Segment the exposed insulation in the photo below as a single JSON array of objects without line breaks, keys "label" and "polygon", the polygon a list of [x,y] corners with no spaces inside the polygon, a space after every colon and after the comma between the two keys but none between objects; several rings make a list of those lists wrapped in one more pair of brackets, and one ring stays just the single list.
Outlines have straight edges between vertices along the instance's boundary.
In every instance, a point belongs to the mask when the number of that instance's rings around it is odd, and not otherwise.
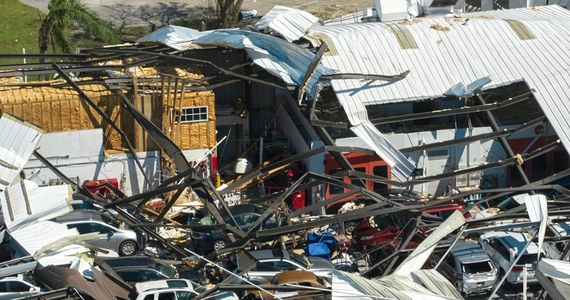
[{"label": "exposed insulation", "polygon": [[[209,91],[192,92],[188,91],[182,93],[183,86],[191,84],[181,80],[190,78],[194,79],[202,77],[178,68],[158,70],[151,68],[136,68],[135,72],[141,75],[150,76],[158,76],[165,73],[173,73],[184,78],[172,77],[167,77],[162,87],[158,78],[155,88],[138,91],[142,95],[146,95],[143,113],[168,135],[172,133],[173,141],[182,149],[190,149],[209,148],[215,146],[216,142],[215,127],[215,101],[213,92]],[[0,111],[14,115],[38,126],[46,132],[53,132],[102,128],[105,136],[105,148],[109,150],[123,150],[127,149],[127,143],[116,130],[103,121],[102,117],[83,101],[79,97],[76,91],[69,87],[61,88],[46,86],[0,86]],[[104,113],[120,127],[137,151],[152,150],[158,150],[157,146],[149,139],[148,135],[141,134],[140,126],[137,130],[135,122],[127,111],[122,109],[120,97],[114,95],[102,85],[80,85],[81,90],[92,99]],[[175,109],[194,106],[208,106],[208,120],[204,122],[172,124],[171,112]],[[59,84],[63,81],[54,81],[50,83]]]},{"label": "exposed insulation", "polygon": [[[164,122],[166,126],[171,126],[173,131],[167,130],[164,132],[174,132],[174,141],[178,144],[180,148],[185,149],[209,148],[215,146],[216,142],[215,137],[215,112],[214,93],[207,91],[200,92],[185,92],[183,96],[179,95],[174,99],[176,97],[170,97],[168,106],[167,106],[165,118],[168,122]],[[196,106],[208,106],[208,122],[183,123],[177,124],[170,116],[170,111],[182,108]]]},{"label": "exposed insulation", "polygon": [[[80,100],[76,92],[70,88],[38,87],[0,86],[0,109],[6,112],[23,119],[40,127],[46,132],[52,132],[98,128],[102,118],[87,105]],[[87,85],[80,88],[93,100],[97,103],[101,97],[112,97],[105,87],[98,85]],[[111,148],[121,148],[120,138],[119,141],[112,141]],[[105,107],[101,107],[105,111],[110,109]]]}]

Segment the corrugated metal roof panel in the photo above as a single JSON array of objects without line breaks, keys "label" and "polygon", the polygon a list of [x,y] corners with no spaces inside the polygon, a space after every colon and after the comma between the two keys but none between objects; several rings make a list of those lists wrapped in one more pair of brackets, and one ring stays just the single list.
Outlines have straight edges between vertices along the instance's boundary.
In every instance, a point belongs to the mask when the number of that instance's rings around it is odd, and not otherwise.
[{"label": "corrugated metal roof panel", "polygon": [[[407,28],[417,44],[417,49],[403,49],[385,23],[366,23],[312,27],[307,35],[315,37],[324,36],[333,50],[321,60],[322,64],[341,73],[359,73],[391,75],[411,70],[405,79],[395,82],[383,82],[352,80],[333,80],[331,84],[348,114],[362,117],[361,109],[353,103],[367,105],[393,103],[439,97],[459,82],[466,86],[487,76],[493,81],[484,88],[494,88],[519,80],[525,80],[533,91],[538,102],[565,145],[566,149],[570,150],[570,109],[570,75],[570,11],[555,5],[536,8],[505,10],[466,14],[462,18],[438,17],[421,18],[399,23]],[[527,37],[533,35],[534,39],[522,39],[509,23],[515,20],[526,27],[523,31]]]},{"label": "corrugated metal roof panel", "polygon": [[40,187],[32,181],[26,180],[20,181],[18,177],[14,184],[10,186],[2,192],[0,192],[0,203],[2,207],[3,215],[5,224],[8,229],[14,229],[25,226],[43,220],[54,218],[72,210],[72,208],[69,204],[72,198],[72,191],[70,185],[61,185]]},{"label": "corrugated metal roof panel", "polygon": [[310,27],[317,23],[319,18],[305,11],[278,5],[275,6],[255,24],[255,28],[260,31],[277,33],[290,42],[295,41],[302,37]]},{"label": "corrugated metal roof panel", "polygon": [[[352,298],[365,299],[374,299],[378,298],[407,300],[416,299],[463,299],[455,289],[455,293],[445,288],[430,290],[423,286],[421,281],[416,282],[406,277],[395,275],[386,276],[379,279],[368,279],[358,274],[339,271],[333,271],[332,292],[332,299],[348,299]],[[429,278],[432,282],[441,284],[443,286],[449,286],[454,287],[444,277],[430,274],[419,274],[424,278]]]},{"label": "corrugated metal roof panel", "polygon": [[[209,45],[216,45],[241,49],[245,49],[248,55],[253,61],[256,64],[275,76],[280,78],[288,84],[301,85],[309,66],[315,57],[315,54],[304,48],[279,38],[264,34],[252,32],[236,30],[216,30],[195,40],[196,44]],[[331,74],[333,71],[319,64],[308,84],[308,94],[315,94],[318,78],[323,74]]]},{"label": "corrugated metal roof panel", "polygon": [[180,50],[192,47],[192,41],[198,37],[205,34],[205,32],[201,32],[194,29],[185,27],[172,25],[170,25],[160,28],[153,32],[137,40],[138,43],[160,43],[171,47],[175,49]]},{"label": "corrugated metal roof panel", "polygon": [[13,181],[20,173],[32,154],[43,132],[35,126],[29,123],[16,119],[8,114],[4,113],[0,119],[0,190],[4,189],[13,182]]},{"label": "corrugated metal roof panel", "polygon": [[417,270],[411,274],[415,282],[417,282],[421,284],[432,292],[439,295],[446,295],[458,299],[462,299],[462,296],[449,280],[444,277],[441,273],[434,269],[424,269],[420,270]]},{"label": "corrugated metal roof panel", "polygon": [[31,255],[34,255],[37,251],[43,247],[60,239],[67,237],[78,236],[76,229],[69,230],[66,225],[49,221],[45,221],[39,223],[33,224],[17,230],[11,233],[12,237]]}]

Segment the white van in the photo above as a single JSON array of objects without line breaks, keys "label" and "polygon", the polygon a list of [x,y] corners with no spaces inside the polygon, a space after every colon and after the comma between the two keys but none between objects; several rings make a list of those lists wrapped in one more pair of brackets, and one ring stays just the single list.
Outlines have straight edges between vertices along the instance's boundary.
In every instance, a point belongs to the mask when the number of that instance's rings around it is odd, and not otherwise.
[{"label": "white van", "polygon": [[[454,285],[461,294],[465,296],[480,294],[486,294],[492,291],[495,287],[498,280],[498,270],[488,256],[475,241],[458,240],[440,266],[437,270],[444,274]],[[434,258],[439,259],[436,255]]]},{"label": "white van", "polygon": [[[531,237],[528,233],[520,232],[497,231],[486,233],[480,236],[479,243],[481,247],[489,256],[498,269],[500,278],[507,275],[506,280],[508,284],[522,284],[525,276],[523,272],[526,266],[526,277],[527,283],[537,283],[538,281],[535,276],[536,265],[539,260],[544,257],[544,252],[538,253],[538,245],[531,241],[529,245],[524,252],[521,252]],[[510,266],[518,256],[522,256],[513,267],[508,274],[507,273]]]}]

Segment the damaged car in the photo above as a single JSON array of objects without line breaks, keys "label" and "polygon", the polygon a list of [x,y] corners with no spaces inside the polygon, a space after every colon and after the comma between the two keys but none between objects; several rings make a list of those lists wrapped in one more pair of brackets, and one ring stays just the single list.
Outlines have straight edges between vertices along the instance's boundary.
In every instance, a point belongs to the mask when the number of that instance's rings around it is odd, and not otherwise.
[{"label": "damaged car", "polygon": [[[270,281],[279,273],[286,271],[299,270],[312,272],[318,276],[330,280],[335,266],[328,260],[318,257],[309,257],[298,254],[294,252],[281,249],[266,249],[262,250],[257,250],[249,251],[245,254],[255,261],[255,266],[243,275],[251,282],[265,282]],[[234,254],[231,259],[236,266],[236,271],[242,268]]]},{"label": "damaged car", "polygon": [[[446,276],[462,294],[466,296],[480,294],[485,294],[491,292],[495,287],[498,280],[498,270],[485,251],[474,241],[462,240],[458,240],[449,253],[441,263],[438,270]],[[430,260],[431,266],[436,266],[438,261],[442,258],[435,253]]]}]

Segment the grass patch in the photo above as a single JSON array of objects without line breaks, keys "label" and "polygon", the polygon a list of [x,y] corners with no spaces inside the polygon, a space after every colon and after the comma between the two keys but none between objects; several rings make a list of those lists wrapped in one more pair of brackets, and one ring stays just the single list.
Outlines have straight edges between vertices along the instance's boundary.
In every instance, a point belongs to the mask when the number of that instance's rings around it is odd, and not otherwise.
[{"label": "grass patch", "polygon": [[[27,54],[35,54],[39,53],[38,40],[38,31],[41,25],[40,16],[41,12],[37,9],[23,4],[16,0],[0,0],[0,10],[1,14],[0,23],[0,54],[22,54],[24,47]],[[105,44],[101,41],[84,35],[69,32],[68,35],[75,46],[84,48],[101,46]],[[5,59],[1,59],[0,64],[17,63],[23,63],[20,61],[16,61]],[[49,48],[48,53],[53,53],[53,49]]]},{"label": "grass patch", "polygon": [[0,20],[0,53],[7,54],[21,54],[24,47],[27,53],[38,53],[38,30],[40,27],[40,21],[37,9],[22,4],[16,0],[2,0],[0,3],[0,10],[2,13]]}]

